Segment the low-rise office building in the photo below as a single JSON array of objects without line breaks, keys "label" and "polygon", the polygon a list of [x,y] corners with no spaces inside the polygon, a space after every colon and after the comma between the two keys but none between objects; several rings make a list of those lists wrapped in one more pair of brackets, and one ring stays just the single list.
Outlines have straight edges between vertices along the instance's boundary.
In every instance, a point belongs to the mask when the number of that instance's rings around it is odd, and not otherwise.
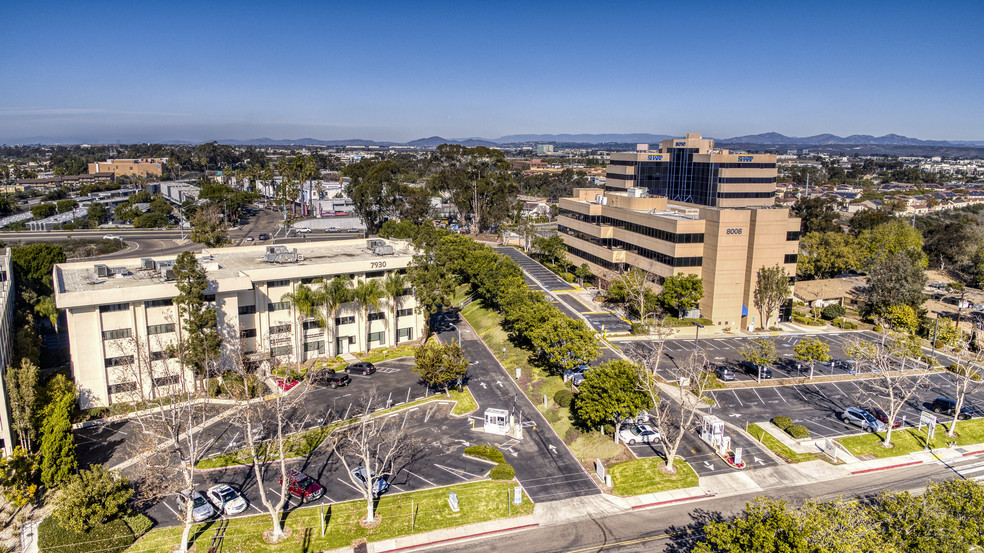
[{"label": "low-rise office building", "polygon": [[109,172],[118,175],[141,176],[150,175],[161,176],[167,162],[167,158],[143,158],[141,159],[109,159],[103,162],[96,162],[88,164],[88,173],[93,174],[103,172]]},{"label": "low-rise office building", "polygon": [[[291,363],[413,341],[421,337],[425,320],[409,287],[394,303],[385,299],[364,318],[362,306],[352,302],[342,305],[334,315],[333,323],[324,328],[313,318],[302,315],[284,296],[304,284],[317,288],[319,280],[348,275],[354,282],[385,278],[388,273],[405,271],[415,253],[405,241],[349,240],[296,245],[295,250],[282,246],[254,246],[205,250],[197,256],[209,279],[206,300],[215,305],[223,347],[221,365],[241,353],[256,361]],[[170,348],[181,339],[182,329],[173,300],[179,293],[173,279],[173,256],[114,260],[111,267],[93,261],[57,264],[53,270],[56,305],[67,313],[72,369],[83,408],[169,394],[177,384],[190,381],[191,374],[183,374]]]},{"label": "low-rise office building", "polygon": [[[4,370],[15,362],[11,357],[13,330],[14,308],[15,304],[11,249],[7,247],[0,258],[0,369]],[[10,413],[5,380],[0,377],[0,437],[3,455],[11,454],[15,444],[10,424]]]}]

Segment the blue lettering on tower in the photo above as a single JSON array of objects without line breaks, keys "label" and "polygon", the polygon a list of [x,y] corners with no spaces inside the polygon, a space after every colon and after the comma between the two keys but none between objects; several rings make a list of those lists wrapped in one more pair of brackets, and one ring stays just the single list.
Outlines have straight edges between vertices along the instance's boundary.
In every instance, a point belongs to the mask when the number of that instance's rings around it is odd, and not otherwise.
[{"label": "blue lettering on tower", "polygon": [[738,156],[738,161],[741,162],[748,162],[753,161],[754,156]]},{"label": "blue lettering on tower", "polygon": [[650,161],[660,161],[663,159],[663,155],[648,155],[647,160]]},{"label": "blue lettering on tower", "polygon": [[675,141],[675,146],[679,147],[681,146],[685,146],[686,143],[682,141],[677,141],[676,143]]}]

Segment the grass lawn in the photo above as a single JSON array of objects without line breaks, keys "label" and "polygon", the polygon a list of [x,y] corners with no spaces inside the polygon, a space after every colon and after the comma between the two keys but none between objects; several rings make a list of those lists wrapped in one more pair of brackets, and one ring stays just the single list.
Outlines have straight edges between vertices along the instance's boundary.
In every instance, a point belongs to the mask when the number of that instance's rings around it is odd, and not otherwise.
[{"label": "grass lawn", "polygon": [[[509,494],[516,484],[485,481],[401,494],[385,495],[378,501],[377,512],[382,521],[376,529],[368,530],[360,527],[357,521],[367,513],[364,500],[335,504],[324,510],[327,521],[325,537],[321,537],[320,515],[317,507],[297,509],[286,515],[286,526],[291,528],[293,533],[291,538],[277,545],[267,545],[260,535],[272,525],[268,514],[232,519],[226,532],[223,550],[249,553],[318,551],[346,547],[359,537],[374,541],[532,513],[534,504],[524,495],[522,505],[510,505]],[[180,541],[181,527],[169,527],[151,531],[132,546],[131,551],[145,553],[156,552],[167,553]],[[215,522],[195,526],[192,541],[197,543],[197,551],[205,551],[210,543]],[[458,497],[460,509],[457,513],[451,511],[447,500],[449,491],[454,491]]]},{"label": "grass lawn", "polygon": [[[903,430],[895,430],[892,434],[892,440],[893,448],[886,448],[882,446],[885,433],[873,433],[837,439],[849,452],[856,456],[870,455],[879,458],[893,457],[906,454],[925,449],[927,440],[926,428],[920,429],[911,428]],[[946,447],[951,443],[960,446],[984,443],[984,419],[974,419],[965,421],[959,421],[956,428],[957,435],[954,439],[946,435],[946,430],[951,422],[937,425],[934,438],[928,445],[932,448],[941,448]]]},{"label": "grass lawn", "polygon": [[788,447],[758,425],[753,423],[748,425],[747,431],[761,443],[790,463],[797,463],[819,459],[820,455],[813,453],[797,453]]},{"label": "grass lawn", "polygon": [[512,344],[507,333],[502,327],[502,316],[493,310],[485,307],[478,301],[472,301],[460,311],[462,315],[482,338],[510,375],[514,375],[516,367],[523,369],[523,373],[528,375],[531,368],[529,361],[531,353]]},{"label": "grass lawn", "polygon": [[698,485],[698,476],[691,466],[682,459],[678,457],[673,464],[677,471],[675,475],[666,475],[658,469],[666,464],[662,458],[645,458],[620,463],[607,468],[613,480],[613,494],[621,496],[629,496],[660,492],[675,489],[693,487]]},{"label": "grass lawn", "polygon": [[466,386],[461,393],[454,389],[449,391],[451,398],[457,402],[451,413],[453,415],[461,416],[472,412],[478,409],[478,404]]},{"label": "grass lawn", "polygon": [[624,451],[624,446],[615,443],[612,435],[609,434],[603,435],[599,432],[590,432],[579,437],[572,443],[569,446],[574,456],[580,460],[585,459],[596,458],[604,460],[612,459],[620,454]]}]

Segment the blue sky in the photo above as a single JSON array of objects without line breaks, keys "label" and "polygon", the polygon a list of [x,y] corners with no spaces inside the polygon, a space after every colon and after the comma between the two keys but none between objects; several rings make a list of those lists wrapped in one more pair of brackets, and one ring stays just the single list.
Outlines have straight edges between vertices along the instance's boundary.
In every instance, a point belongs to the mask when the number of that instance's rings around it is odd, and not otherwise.
[{"label": "blue sky", "polygon": [[660,2],[426,2],[256,2],[244,1],[148,2],[12,1],[0,11],[0,144],[40,139],[93,142],[311,137],[325,139],[358,138],[402,141],[434,135],[447,137],[498,136],[517,133],[589,133],[644,132],[679,135],[689,131],[719,137],[774,131],[794,136],[898,133],[923,139],[984,139],[984,2]]}]

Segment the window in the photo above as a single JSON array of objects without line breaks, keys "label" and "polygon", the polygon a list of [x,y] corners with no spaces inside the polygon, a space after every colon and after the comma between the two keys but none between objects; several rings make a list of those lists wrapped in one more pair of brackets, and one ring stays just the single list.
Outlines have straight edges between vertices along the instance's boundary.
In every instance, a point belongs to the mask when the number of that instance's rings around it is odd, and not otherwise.
[{"label": "window", "polygon": [[372,278],[376,278],[383,277],[384,275],[384,271],[376,271],[374,272],[368,272],[364,275],[367,279]]},{"label": "window", "polygon": [[271,356],[276,357],[290,355],[292,352],[292,348],[289,344],[284,346],[279,346],[271,348],[270,352]]},{"label": "window", "polygon": [[301,284],[305,284],[307,285],[315,283],[319,281],[321,277],[308,277],[306,278],[302,278],[301,280]]},{"label": "window", "polygon": [[277,280],[275,281],[271,281],[267,282],[268,288],[290,286],[290,280]]},{"label": "window", "polygon": [[369,333],[368,338],[368,343],[382,343],[384,340],[384,332],[372,332],[374,333]]},{"label": "window", "polygon": [[398,340],[408,341],[413,339],[412,336],[413,332],[413,328],[407,327],[409,328],[398,329],[397,334]]},{"label": "window", "polygon": [[163,386],[173,385],[179,383],[180,379],[179,375],[175,374],[161,377],[157,377],[153,379],[154,385],[158,387]]},{"label": "window", "polygon": [[149,300],[144,302],[145,308],[160,307],[167,307],[173,305],[173,299],[159,299],[157,300]]},{"label": "window", "polygon": [[319,354],[323,354],[325,351],[324,340],[313,342],[309,342],[304,344],[304,351],[307,352],[317,351]]},{"label": "window", "polygon": [[787,231],[786,238],[787,241],[798,241],[800,238],[800,232],[798,231]]},{"label": "window", "polygon": [[105,367],[125,366],[132,364],[134,360],[134,355],[127,355],[125,356],[121,356],[104,359]]},{"label": "window", "polygon": [[204,294],[202,299],[206,302],[214,303],[216,298],[215,294]]},{"label": "window", "polygon": [[412,308],[408,308],[406,309],[401,309],[397,311],[397,317],[405,317],[412,316],[413,314],[413,310]]},{"label": "window", "polygon": [[795,254],[786,254],[784,257],[784,263],[790,264],[789,263],[793,264],[797,263],[798,254],[793,253]]},{"label": "window", "polygon": [[166,350],[162,351],[151,351],[150,356],[151,361],[160,361],[177,357],[176,352],[172,353]]},{"label": "window", "polygon": [[302,326],[304,330],[308,330],[320,328],[323,328],[319,321],[316,320],[312,321],[305,321]]},{"label": "window", "polygon": [[172,323],[165,323],[167,324],[150,325],[147,327],[148,335],[154,335],[166,333],[170,333],[175,331],[175,325]]},{"label": "window", "polygon": [[129,303],[116,303],[118,304],[103,305],[99,306],[100,313],[114,312],[119,311],[124,311],[129,309]]},{"label": "window", "polygon": [[336,326],[347,324],[351,324],[355,323],[355,316],[345,316],[343,317],[336,317],[335,322]]},{"label": "window", "polygon": [[108,340],[128,338],[131,336],[131,329],[127,328],[128,329],[120,329],[103,331],[102,336],[104,340]]},{"label": "window", "polygon": [[124,383],[113,384],[108,386],[108,390],[110,394],[113,394],[136,391],[137,387],[137,382],[126,382]]},{"label": "window", "polygon": [[276,302],[268,303],[267,311],[271,311],[285,310],[290,309],[291,305],[289,301],[282,301],[280,302]]},{"label": "window", "polygon": [[403,289],[400,294],[400,296],[408,296],[413,295],[413,289],[408,287],[408,288]]},{"label": "window", "polygon": [[291,324],[283,324],[279,325],[275,325],[270,327],[270,334],[280,334],[287,333],[291,332]]},{"label": "window", "polygon": [[255,328],[253,329],[244,329],[240,331],[241,338],[255,338],[257,334]]},{"label": "window", "polygon": [[248,315],[256,313],[256,305],[240,305],[239,308],[239,315]]},{"label": "window", "polygon": [[385,313],[381,312],[376,312],[374,313],[369,313],[368,318],[368,319],[371,323],[371,321],[384,320],[385,318]]}]

